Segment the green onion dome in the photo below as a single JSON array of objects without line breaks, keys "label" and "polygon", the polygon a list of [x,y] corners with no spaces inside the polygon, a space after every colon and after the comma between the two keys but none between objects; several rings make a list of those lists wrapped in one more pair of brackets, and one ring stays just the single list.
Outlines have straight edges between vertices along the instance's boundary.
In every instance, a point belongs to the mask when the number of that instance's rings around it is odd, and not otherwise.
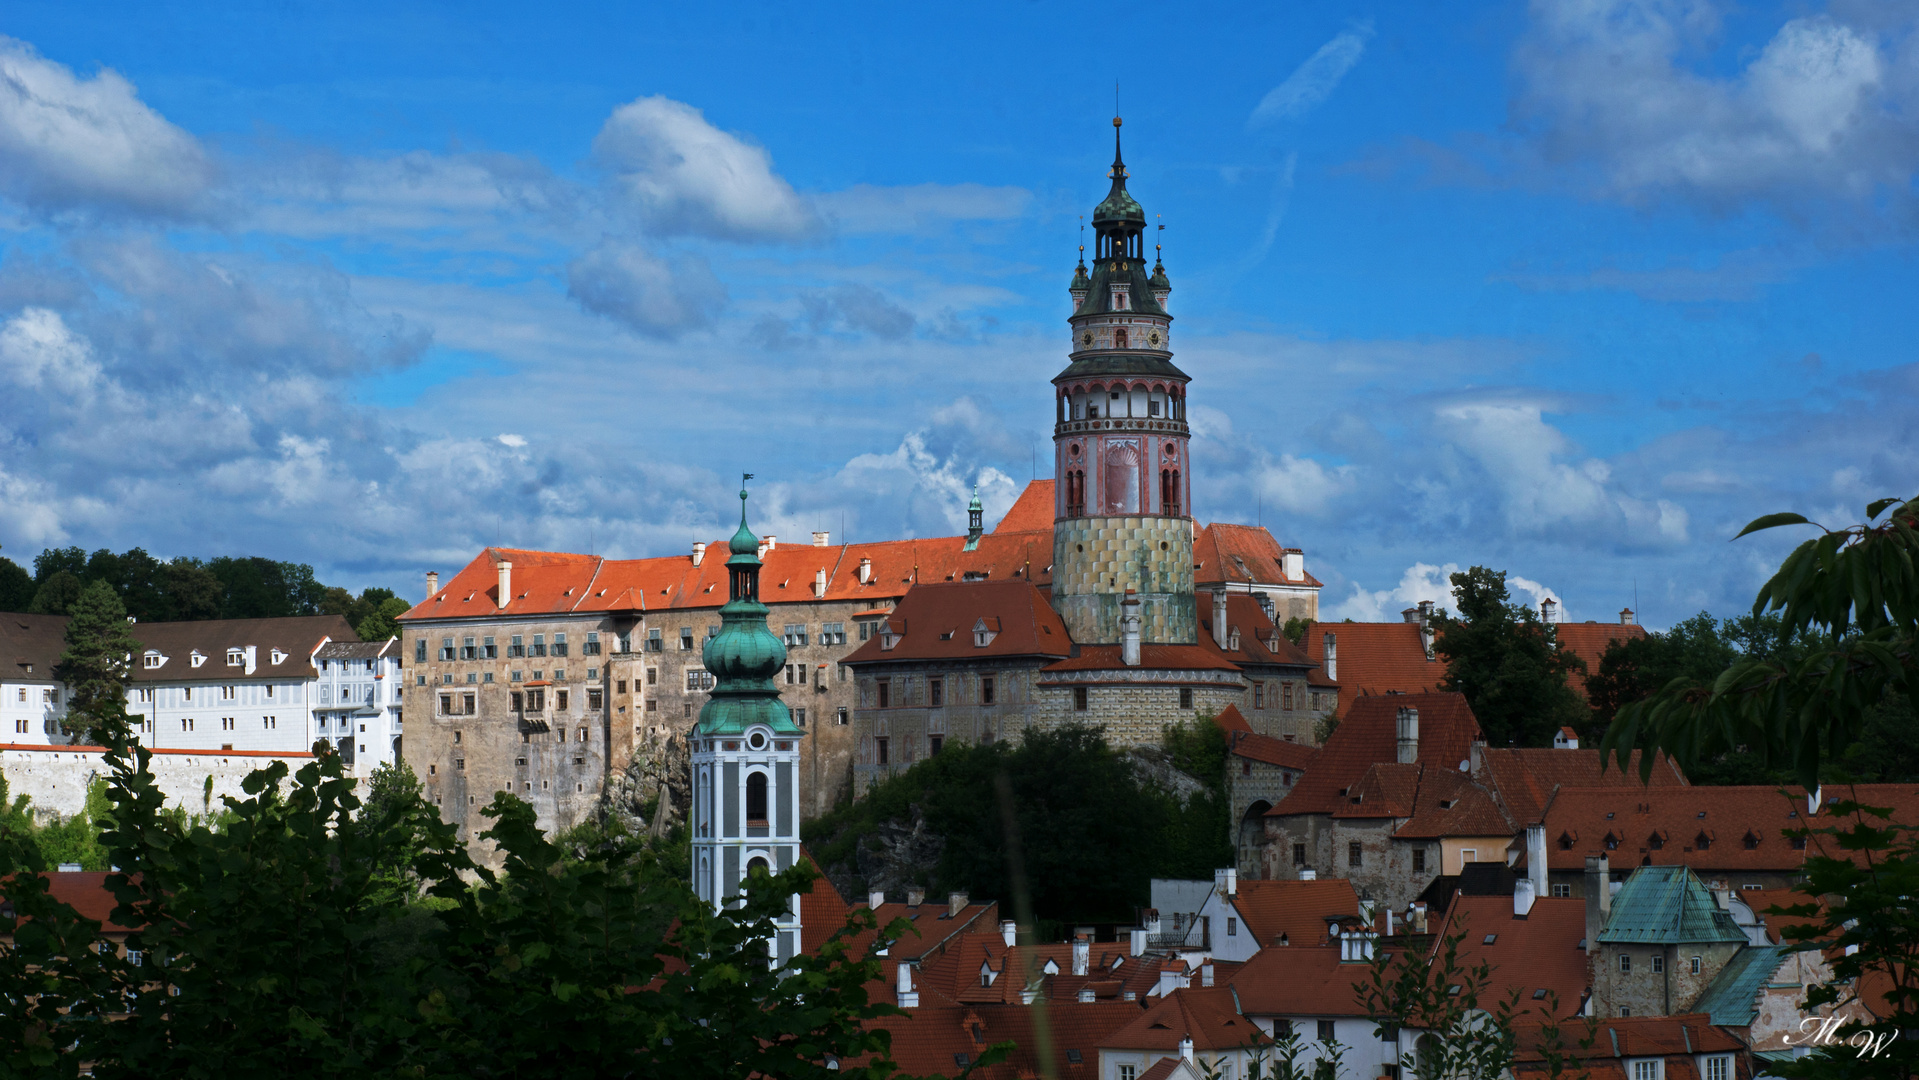
[{"label": "green onion dome", "polygon": [[720,610],[722,621],[720,632],[706,641],[702,654],[703,664],[716,681],[709,700],[702,709],[698,729],[702,735],[740,734],[754,724],[764,724],[777,734],[798,735],[802,730],[794,725],[773,678],[786,664],[786,647],[767,625],[769,609],[757,599],[758,583],[762,563],[758,556],[758,539],[746,522],[745,503],[748,494],[742,489],[742,521],[729,546],[732,553],[726,564],[729,576],[729,600]]}]

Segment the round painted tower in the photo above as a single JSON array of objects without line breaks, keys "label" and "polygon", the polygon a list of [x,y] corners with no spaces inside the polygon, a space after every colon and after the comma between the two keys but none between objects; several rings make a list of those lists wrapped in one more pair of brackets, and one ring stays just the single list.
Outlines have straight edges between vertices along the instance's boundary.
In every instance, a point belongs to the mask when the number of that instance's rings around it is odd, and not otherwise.
[{"label": "round painted tower", "polygon": [[1196,643],[1186,394],[1189,377],[1171,362],[1170,317],[1165,306],[1171,285],[1158,258],[1149,273],[1144,257],[1145,213],[1127,189],[1116,118],[1111,191],[1094,210],[1095,253],[1089,270],[1083,254],[1069,289],[1074,303],[1070,363],[1056,378],[1056,511],[1053,603],[1078,643],[1115,643],[1121,641],[1121,602],[1129,588],[1138,594],[1144,643]]}]

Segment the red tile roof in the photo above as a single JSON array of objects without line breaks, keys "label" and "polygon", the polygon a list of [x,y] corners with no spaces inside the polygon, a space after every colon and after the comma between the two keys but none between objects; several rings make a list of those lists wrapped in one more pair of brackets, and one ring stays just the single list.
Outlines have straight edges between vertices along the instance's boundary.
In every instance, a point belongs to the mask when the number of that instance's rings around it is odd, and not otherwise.
[{"label": "red tile roof", "polygon": [[1217,582],[1250,582],[1259,584],[1317,587],[1322,584],[1307,573],[1298,579],[1288,579],[1283,572],[1283,549],[1269,531],[1262,527],[1223,523],[1212,523],[1199,530],[1194,542],[1195,582],[1202,587]]},{"label": "red tile roof", "polygon": [[1407,839],[1476,836],[1513,836],[1520,828],[1501,808],[1491,792],[1473,781],[1468,774],[1434,763],[1420,766],[1420,780],[1414,798],[1413,814],[1393,834]]},{"label": "red tile roof", "polygon": [[1263,950],[1276,945],[1283,935],[1290,947],[1314,946],[1325,940],[1328,919],[1355,917],[1359,911],[1358,896],[1350,881],[1342,878],[1305,881],[1238,880],[1232,901],[1248,931]]},{"label": "red tile roof", "polygon": [[1315,663],[1285,636],[1253,595],[1248,593],[1228,593],[1227,617],[1230,645],[1232,629],[1239,630],[1240,649],[1234,650],[1220,646],[1212,636],[1212,598],[1210,593],[1201,590],[1196,597],[1200,644],[1243,666],[1272,665],[1311,667]]},{"label": "red tile roof", "polygon": [[1105,1039],[1101,1045],[1109,1049],[1177,1051],[1182,1040],[1191,1037],[1196,1051],[1218,1051],[1271,1043],[1269,1039],[1235,1007],[1236,1000],[1230,988],[1217,986],[1212,988],[1190,988],[1174,990],[1148,1007],[1143,1014]]},{"label": "red tile roof", "polygon": [[1311,1016],[1326,1017],[1371,1015],[1353,992],[1353,984],[1368,982],[1367,963],[1340,960],[1340,946],[1301,946],[1296,944],[1282,948],[1261,948],[1229,982],[1245,1015],[1265,1017]]},{"label": "red tile roof", "polygon": [[1349,806],[1347,791],[1360,783],[1372,765],[1397,761],[1397,710],[1405,707],[1419,710],[1419,763],[1430,763],[1435,769],[1458,768],[1459,762],[1467,760],[1471,743],[1481,738],[1480,728],[1461,694],[1431,693],[1360,698],[1313,758],[1289,795],[1268,813],[1275,816],[1300,813],[1334,813]]},{"label": "red tile roof", "polygon": [[1253,732],[1235,705],[1229,705],[1213,720],[1226,734],[1230,754],[1256,761],[1302,771],[1315,752],[1315,748]]},{"label": "red tile roof", "polygon": [[[1829,812],[1808,819],[1804,789],[1769,785],[1640,787],[1635,778],[1622,787],[1561,788],[1544,814],[1548,863],[1551,870],[1583,870],[1585,857],[1606,855],[1615,867],[1685,865],[1704,877],[1728,871],[1796,871],[1810,850],[1818,852],[1824,838],[1811,836],[1807,849],[1793,849],[1782,830],[1835,823]],[[1919,784],[1878,784],[1842,789],[1867,805],[1893,807],[1897,823],[1919,823]],[[1828,801],[1838,797],[1838,787],[1825,791]]]},{"label": "red tile roof", "polygon": [[1121,661],[1121,645],[1080,645],[1079,655],[1057,661],[1042,668],[1045,672],[1128,670],[1209,670],[1238,671],[1238,667],[1216,650],[1199,645],[1143,644],[1141,648],[1141,663],[1138,668],[1129,669]]},{"label": "red tile roof", "polygon": [[1179,1068],[1182,1059],[1177,1057],[1163,1057],[1139,1076],[1138,1080],[1168,1080]]},{"label": "red tile roof", "polygon": [[[1480,748],[1476,778],[1494,790],[1509,813],[1521,824],[1540,822],[1555,789],[1569,787],[1598,787],[1613,783],[1637,782],[1637,751],[1630,760],[1628,770],[1622,773],[1615,762],[1611,769],[1602,772],[1598,749]],[[1675,761],[1662,757],[1648,780],[1652,787],[1682,786],[1689,783]]]},{"label": "red tile roof", "polygon": [[1307,629],[1305,652],[1314,663],[1324,665],[1324,637],[1329,633],[1335,635],[1337,648],[1336,673],[1340,693],[1337,714],[1342,720],[1360,699],[1393,692],[1420,693],[1437,691],[1447,672],[1443,661],[1427,659],[1417,624],[1402,622],[1360,623],[1314,623]]},{"label": "red tile roof", "polygon": [[1520,1009],[1543,1013],[1548,1001],[1533,996],[1542,989],[1557,996],[1560,1017],[1572,1016],[1580,1009],[1589,989],[1586,954],[1581,944],[1586,934],[1584,899],[1537,897],[1525,918],[1514,916],[1512,896],[1474,896],[1456,895],[1439,926],[1432,945],[1433,956],[1438,956],[1448,936],[1462,935],[1455,958],[1461,970],[1473,970],[1483,962],[1491,967],[1491,979],[1481,999],[1485,1005],[1504,999],[1510,991],[1518,991]]},{"label": "red tile roof", "polygon": [[1554,624],[1556,638],[1561,648],[1570,650],[1586,664],[1586,673],[1582,675],[1576,672],[1569,677],[1569,683],[1584,697],[1586,677],[1598,673],[1602,656],[1613,641],[1645,638],[1648,634],[1643,627],[1636,624],[1602,623],[1594,621]]},{"label": "red tile roof", "polygon": [[[1066,627],[1042,590],[1024,581],[1016,580],[928,584],[909,589],[884,624],[899,636],[892,650],[884,649],[884,636],[877,635],[860,646],[843,663],[924,661],[930,659],[965,659],[1007,656],[1066,656],[1073,646]],[[975,645],[975,629],[983,619],[994,636],[985,646]]]},{"label": "red tile roof", "polygon": [[[1098,1075],[1099,1049],[1107,1037],[1141,1014],[1140,1005],[1130,1002],[1063,1002],[1055,1000],[1038,1005],[919,1006],[904,1016],[885,1017],[868,1023],[891,1033],[891,1056],[906,1075],[957,1075],[965,1066],[954,1055],[964,1055],[968,1064],[993,1044],[1010,1041],[1016,1046],[1005,1062],[972,1073],[983,1080],[1012,1080],[1045,1075],[1063,1080],[1094,1080]],[[1050,1061],[1040,1062],[1037,1015],[1043,1011],[1051,1048]],[[1074,1051],[1081,1060],[1071,1061]]]},{"label": "red tile roof", "polygon": [[[1712,1025],[1707,1014],[1684,1014],[1668,1016],[1602,1018],[1597,1021],[1597,1036],[1588,1049],[1578,1045],[1584,1038],[1583,1025],[1561,1025],[1562,1053],[1583,1060],[1674,1055],[1689,1058],[1698,1053],[1744,1052],[1746,1044],[1725,1028]],[[1541,1050],[1544,1034],[1539,1024],[1515,1025],[1518,1063],[1540,1062],[1544,1056]],[[1667,1069],[1668,1080],[1676,1080],[1673,1070]]]},{"label": "red tile roof", "polygon": [[[105,933],[127,933],[133,928],[114,923],[110,917],[118,902],[105,884],[110,872],[56,871],[42,874],[47,883],[47,892],[51,899],[69,906],[82,918],[98,922]],[[0,895],[4,895],[4,888],[0,888]]]},{"label": "red tile roof", "polygon": [[993,529],[995,533],[1050,531],[1054,528],[1056,508],[1054,480],[1030,481],[1012,506]]}]

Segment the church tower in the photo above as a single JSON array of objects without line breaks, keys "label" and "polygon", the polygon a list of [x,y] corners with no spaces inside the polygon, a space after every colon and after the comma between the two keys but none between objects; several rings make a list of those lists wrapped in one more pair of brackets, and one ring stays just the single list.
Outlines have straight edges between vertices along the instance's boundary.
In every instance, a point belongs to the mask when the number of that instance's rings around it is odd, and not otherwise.
[{"label": "church tower", "polygon": [[1074,303],[1070,363],[1056,378],[1056,514],[1052,601],[1077,643],[1120,643],[1127,592],[1137,593],[1141,641],[1188,645],[1197,642],[1186,402],[1188,376],[1171,363],[1170,316],[1164,306],[1172,287],[1157,257],[1150,274],[1144,259],[1145,214],[1128,190],[1119,140],[1120,118],[1115,118],[1115,152],[1109,195],[1094,209],[1095,250],[1090,273],[1083,253],[1069,290]]},{"label": "church tower", "polygon": [[[785,667],[786,649],[767,624],[768,608],[759,601],[758,539],[747,523],[743,484],[741,525],[728,546],[729,601],[720,609],[722,628],[704,646],[703,663],[717,680],[691,734],[693,782],[692,863],[695,893],[718,908],[736,902],[746,876],[756,870],[782,871],[795,864],[799,848],[799,745],[804,732],[794,724],[773,679]],[[773,956],[781,964],[797,953],[800,931],[799,898],[795,895],[788,915],[778,921]]]}]

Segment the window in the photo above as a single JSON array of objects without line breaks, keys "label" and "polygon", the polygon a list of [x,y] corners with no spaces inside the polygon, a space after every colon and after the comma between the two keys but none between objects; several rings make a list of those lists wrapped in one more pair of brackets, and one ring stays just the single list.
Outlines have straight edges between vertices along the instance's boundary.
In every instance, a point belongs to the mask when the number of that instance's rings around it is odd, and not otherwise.
[{"label": "window", "polygon": [[528,689],[526,693],[526,712],[539,712],[545,709],[545,689]]},{"label": "window", "polygon": [[1651,957],[1651,972],[1655,974],[1662,974],[1664,971],[1663,954],[1656,954]]},{"label": "window", "polygon": [[943,678],[929,678],[928,683],[928,706],[938,707],[944,705]]},{"label": "window", "polygon": [[1632,971],[1631,955],[1623,953],[1619,957],[1619,969],[1622,974],[1628,974]]},{"label": "window", "polygon": [[453,695],[449,694],[440,694],[440,708],[442,715],[450,715],[454,714],[453,701]]},{"label": "window", "polygon": [[823,623],[819,638],[819,645],[845,645],[847,640],[843,622],[835,622],[833,623]]},{"label": "window", "polygon": [[794,710],[794,715],[795,725],[802,728],[806,726],[806,710],[803,706]]},{"label": "window", "polygon": [[943,735],[935,734],[929,736],[929,757],[940,753],[943,747]]},{"label": "window", "polygon": [[598,632],[587,632],[581,655],[590,656],[596,656],[602,654]]},{"label": "window", "polygon": [[690,692],[704,692],[712,690],[716,682],[713,675],[705,669],[689,667],[685,674],[685,689]]},{"label": "window", "polygon": [[227,664],[230,666],[243,666],[245,659],[244,652],[240,649],[234,648],[227,651]]},{"label": "window", "polygon": [[1138,1074],[1136,1065],[1130,1064],[1121,1064],[1117,1066],[1117,1080],[1137,1080]]},{"label": "window", "polygon": [[524,672],[521,670],[512,670],[510,673],[510,681],[515,683],[524,681]]},{"label": "window", "polygon": [[994,676],[983,676],[980,681],[980,703],[984,705],[991,705],[995,703],[996,682]]},{"label": "window", "polygon": [[439,651],[438,658],[443,661],[449,661],[455,659],[455,654],[454,639],[451,637],[444,637]]},{"label": "window", "polygon": [[1334,1022],[1330,1020],[1321,1020],[1316,1023],[1318,1040],[1323,1043],[1330,1043],[1335,1041],[1335,1029]]},{"label": "window", "polygon": [[476,715],[476,695],[472,693],[463,694],[462,707],[464,715]]},{"label": "window", "polygon": [[603,694],[601,689],[597,688],[589,688],[587,692],[587,708],[592,711],[600,711],[603,707]]},{"label": "window", "polygon": [[535,657],[542,657],[547,655],[545,640],[544,634],[536,634],[532,636],[532,642],[529,655]]},{"label": "window", "polygon": [[1073,706],[1076,711],[1085,711],[1089,708],[1088,693],[1088,688],[1082,686],[1073,688]]},{"label": "window", "polygon": [[745,812],[749,825],[765,826],[768,816],[768,789],[767,774],[763,772],[751,772],[746,778]]},{"label": "window", "polygon": [[890,680],[883,678],[875,680],[877,707],[882,708],[890,707]]},{"label": "window", "polygon": [[1255,710],[1264,709],[1264,683],[1260,681],[1255,681],[1252,683],[1253,695],[1253,706]]},{"label": "window", "polygon": [[473,660],[478,658],[478,649],[474,637],[468,636],[463,638],[460,653],[460,660]]},{"label": "window", "polygon": [[657,685],[658,679],[658,668],[648,668],[646,672],[646,681],[647,685]]},{"label": "window", "polygon": [[663,651],[662,631],[658,629],[648,629],[645,650],[649,652],[657,653]]},{"label": "window", "polygon": [[885,737],[878,737],[874,740],[876,756],[876,763],[883,765],[888,764],[888,739]]},{"label": "window", "polygon": [[1294,843],[1292,847],[1293,849],[1293,866],[1302,866],[1306,865],[1306,845],[1303,843]]},{"label": "window", "polygon": [[1551,896],[1557,898],[1569,898],[1571,895],[1571,888],[1570,884],[1554,884],[1550,886]]},{"label": "window", "polygon": [[1237,919],[1234,917],[1227,917],[1227,936],[1232,937],[1237,935]]},{"label": "window", "polygon": [[1698,956],[1691,956],[1689,963],[1690,973],[1696,975],[1700,974],[1702,969],[1702,957]]},{"label": "window", "polygon": [[1721,1055],[1703,1057],[1700,1062],[1701,1066],[1701,1080],[1732,1080],[1733,1076],[1732,1061],[1731,1055]]},{"label": "window", "polygon": [[1421,873],[1425,872],[1426,866],[1426,852],[1423,850],[1415,850],[1412,854],[1412,869],[1414,873]]},{"label": "window", "polygon": [[1632,1062],[1632,1080],[1663,1080],[1663,1059],[1639,1059]]},{"label": "window", "polygon": [[[554,633],[551,656],[564,657],[568,655],[568,646],[565,633]],[[539,639],[536,635],[536,644]]]},{"label": "window", "polygon": [[221,686],[221,700],[226,700],[228,701],[237,699],[237,687],[231,685]]},{"label": "window", "polygon": [[498,658],[498,652],[494,637],[487,636],[482,639],[481,656],[486,659],[494,659]]},{"label": "window", "polygon": [[558,689],[555,693],[555,704],[556,710],[563,711],[567,710],[568,706],[568,690],[564,689]]},{"label": "window", "polygon": [[508,658],[521,658],[527,656],[522,635],[512,635],[508,650]]},{"label": "window", "polygon": [[691,626],[680,627],[680,647],[682,651],[691,651],[693,648],[693,634]]},{"label": "window", "polygon": [[1281,684],[1281,703],[1280,707],[1284,710],[1291,710],[1295,708],[1294,688],[1292,683],[1285,682]]},{"label": "window", "polygon": [[1189,709],[1193,708],[1193,692],[1191,688],[1181,688],[1179,691],[1179,708],[1184,709]]},{"label": "window", "polygon": [[847,726],[850,722],[849,710],[845,707],[839,707],[836,714],[837,724],[840,726]]},{"label": "window", "polygon": [[805,624],[784,624],[783,629],[782,640],[783,644],[789,647],[802,646],[807,643],[807,632]]},{"label": "window", "polygon": [[[415,663],[427,663],[428,641],[424,638],[415,640]],[[150,664],[147,666],[156,666]]]},{"label": "window", "polygon": [[156,669],[162,666],[165,658],[158,654],[153,652],[149,652],[144,655],[144,664],[147,669]]},{"label": "window", "polygon": [[1363,854],[1361,842],[1353,841],[1348,844],[1348,862],[1350,868],[1357,868],[1362,866]]}]

